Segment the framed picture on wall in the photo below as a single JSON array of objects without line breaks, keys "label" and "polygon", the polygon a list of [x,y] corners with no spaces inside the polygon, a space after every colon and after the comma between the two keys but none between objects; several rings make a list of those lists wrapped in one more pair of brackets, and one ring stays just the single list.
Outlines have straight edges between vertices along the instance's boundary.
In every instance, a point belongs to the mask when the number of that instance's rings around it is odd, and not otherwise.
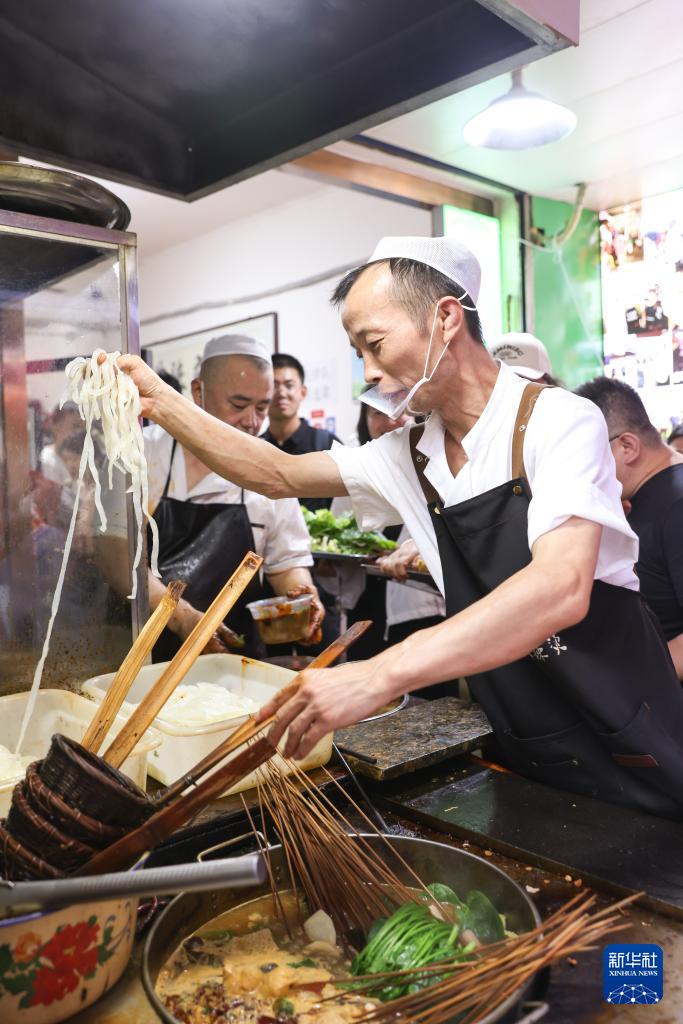
[{"label": "framed picture on wall", "polygon": [[278,316],[275,311],[256,316],[217,325],[210,328],[168,338],[143,346],[142,355],[145,360],[157,373],[163,371],[170,374],[178,380],[185,394],[189,395],[191,381],[198,376],[202,352],[207,342],[213,338],[226,334],[238,334],[247,335],[265,343],[274,354],[278,351]]}]

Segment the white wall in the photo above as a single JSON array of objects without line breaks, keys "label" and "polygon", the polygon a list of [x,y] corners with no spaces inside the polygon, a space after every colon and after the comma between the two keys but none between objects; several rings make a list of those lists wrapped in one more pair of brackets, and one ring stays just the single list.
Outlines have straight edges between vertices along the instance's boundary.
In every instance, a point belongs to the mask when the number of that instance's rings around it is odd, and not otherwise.
[{"label": "white wall", "polygon": [[[329,306],[329,297],[337,278],[238,305],[229,304],[231,299],[281,287],[344,265],[364,262],[381,235],[432,234],[429,211],[323,184],[305,198],[269,208],[262,213],[235,221],[140,261],[140,289],[141,341],[145,344],[271,311],[279,313],[279,350],[297,356],[305,366],[310,392],[306,410],[320,408],[337,419],[337,432],[343,440],[352,432],[357,414],[351,398],[351,357],[348,341],[340,325],[338,313]],[[224,306],[168,317],[175,311],[224,300]],[[163,320],[145,324],[145,320],[164,315]]]}]

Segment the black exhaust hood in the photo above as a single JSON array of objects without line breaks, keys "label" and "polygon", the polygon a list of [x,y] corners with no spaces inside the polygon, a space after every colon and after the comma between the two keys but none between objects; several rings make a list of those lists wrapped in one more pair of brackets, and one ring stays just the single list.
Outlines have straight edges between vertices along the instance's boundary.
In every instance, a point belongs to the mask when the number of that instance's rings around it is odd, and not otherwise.
[{"label": "black exhaust hood", "polygon": [[8,1],[0,10],[0,140],[20,154],[190,200],[351,135],[564,46],[568,41],[518,9],[530,4],[503,0],[175,0],[68,0],[59,4],[52,0]]}]

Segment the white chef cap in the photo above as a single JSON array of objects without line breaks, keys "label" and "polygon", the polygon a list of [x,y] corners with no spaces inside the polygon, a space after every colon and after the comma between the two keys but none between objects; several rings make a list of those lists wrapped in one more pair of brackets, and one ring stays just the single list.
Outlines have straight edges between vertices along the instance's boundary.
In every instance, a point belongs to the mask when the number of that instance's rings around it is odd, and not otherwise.
[{"label": "white chef cap", "polygon": [[476,306],[480,288],[481,269],[478,261],[472,252],[464,245],[452,238],[442,237],[418,237],[385,237],[380,240],[368,261],[372,263],[393,258],[404,258],[425,264],[435,269],[463,288]]},{"label": "white chef cap", "polygon": [[209,359],[220,356],[241,355],[251,356],[272,365],[271,358],[272,354],[265,343],[250,336],[235,334],[227,334],[213,338],[207,342],[203,351],[201,362],[202,367]]}]

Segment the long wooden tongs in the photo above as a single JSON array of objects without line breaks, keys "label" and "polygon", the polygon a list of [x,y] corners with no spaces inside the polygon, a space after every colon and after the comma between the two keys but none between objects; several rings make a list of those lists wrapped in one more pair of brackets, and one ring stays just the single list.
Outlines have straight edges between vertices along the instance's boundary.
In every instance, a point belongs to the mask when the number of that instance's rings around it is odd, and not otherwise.
[{"label": "long wooden tongs", "polygon": [[186,674],[206,645],[212,635],[234,605],[262,564],[263,559],[253,552],[248,552],[242,562],[186,639],[166,669],[133,713],[104,754],[104,759],[115,768],[120,767]]},{"label": "long wooden tongs", "polygon": [[170,620],[186,587],[186,583],[181,581],[173,581],[168,586],[160,602],[143,627],[121,665],[89,725],[81,742],[84,747],[94,753],[98,752],[147,656]]}]

